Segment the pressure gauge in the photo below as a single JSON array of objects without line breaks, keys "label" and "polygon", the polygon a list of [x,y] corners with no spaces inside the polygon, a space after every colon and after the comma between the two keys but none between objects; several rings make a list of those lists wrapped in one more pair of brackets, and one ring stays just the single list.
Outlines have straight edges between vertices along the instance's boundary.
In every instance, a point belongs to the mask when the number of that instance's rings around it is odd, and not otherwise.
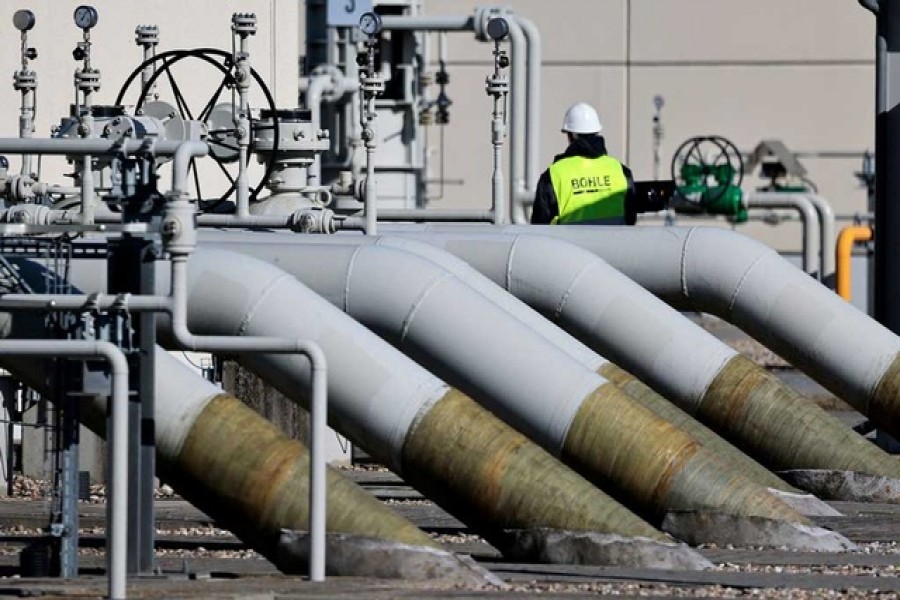
[{"label": "pressure gauge", "polygon": [[359,26],[360,30],[367,36],[371,37],[377,35],[382,30],[383,24],[380,15],[374,12],[366,12],[360,17]]},{"label": "pressure gauge", "polygon": [[15,11],[13,18],[13,23],[15,28],[22,32],[31,30],[34,26],[36,21],[34,13],[32,11],[25,9]]},{"label": "pressure gauge", "polygon": [[76,8],[73,16],[75,24],[81,29],[86,30],[93,28],[98,23],[98,13],[94,7],[86,5],[81,5]]}]

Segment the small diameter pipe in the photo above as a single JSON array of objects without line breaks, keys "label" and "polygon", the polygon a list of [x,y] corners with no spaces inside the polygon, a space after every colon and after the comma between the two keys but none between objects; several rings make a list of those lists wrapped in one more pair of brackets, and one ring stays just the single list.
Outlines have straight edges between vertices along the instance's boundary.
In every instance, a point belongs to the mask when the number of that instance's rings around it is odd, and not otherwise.
[{"label": "small diameter pipe", "polygon": [[525,35],[527,46],[526,77],[527,77],[525,146],[524,151],[524,173],[523,188],[514,191],[512,214],[518,220],[514,222],[523,224],[527,221],[522,205],[523,201],[533,202],[540,171],[541,127],[541,80],[542,66],[541,62],[542,48],[540,32],[533,22],[522,16],[516,15],[515,19]]},{"label": "small diameter pipe", "polygon": [[474,20],[472,16],[437,16],[419,17],[389,16],[382,16],[383,29],[388,30],[423,31],[474,31]]},{"label": "small diameter pipe", "polygon": [[805,194],[806,198],[812,203],[818,214],[820,229],[820,252],[821,280],[826,287],[833,288],[835,275],[835,238],[836,232],[835,215],[830,203],[824,198],[816,194]]},{"label": "small diameter pipe", "polygon": [[509,216],[512,223],[526,223],[523,205],[515,200],[518,190],[526,188],[523,178],[525,146],[527,102],[527,41],[519,21],[513,18],[508,18],[509,29],[510,51],[512,64],[510,73],[511,97],[509,119],[509,145],[510,149],[509,168],[510,180],[509,199],[510,207]]},{"label": "small diameter pipe", "polygon": [[[306,105],[310,112],[312,126],[314,134],[321,129],[321,116],[323,96],[326,92],[333,89],[333,81],[331,76],[327,75],[315,75],[310,78],[309,86],[306,92]],[[316,153],[314,162],[309,169],[309,181],[310,185],[321,185],[321,178],[322,162],[320,153]]]},{"label": "small diameter pipe", "polygon": [[748,195],[744,201],[747,208],[787,208],[796,210],[800,215],[803,233],[802,250],[802,269],[808,274],[818,279],[821,275],[818,254],[820,250],[819,235],[820,230],[818,214],[814,206],[805,195],[789,193],[772,193],[762,192]]},{"label": "small diameter pipe", "polygon": [[305,340],[291,340],[273,337],[245,336],[201,336],[192,334],[187,327],[187,256],[172,256],[171,282],[172,296],[171,330],[176,343],[187,350],[230,353],[263,352],[277,354],[300,354],[310,361],[311,375],[310,502],[310,579],[318,583],[325,580],[326,469],[324,454],[324,439],[326,428],[327,400],[327,368],[325,356],[318,344]]},{"label": "small diameter pipe", "polygon": [[127,526],[128,494],[128,365],[122,350],[111,343],[103,341],[51,340],[0,340],[0,356],[54,357],[65,356],[75,358],[101,358],[109,364],[111,380],[111,401],[110,466],[111,470],[109,502],[107,506],[108,542],[106,557],[109,598],[117,600],[126,598]]},{"label": "small diameter pipe", "polygon": [[873,240],[873,228],[866,226],[851,226],[841,230],[837,240],[835,255],[836,268],[835,273],[835,292],[847,302],[851,301],[852,272],[851,261],[854,245],[858,242],[867,242]]}]

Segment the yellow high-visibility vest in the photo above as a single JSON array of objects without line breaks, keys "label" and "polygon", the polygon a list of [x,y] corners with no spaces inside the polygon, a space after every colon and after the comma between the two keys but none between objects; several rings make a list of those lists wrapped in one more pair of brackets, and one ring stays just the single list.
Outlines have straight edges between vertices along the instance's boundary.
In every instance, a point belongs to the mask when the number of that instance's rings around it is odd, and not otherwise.
[{"label": "yellow high-visibility vest", "polygon": [[607,155],[594,158],[575,156],[567,157],[553,163],[549,169],[551,181],[557,199],[559,214],[550,223],[581,223],[624,222],[625,212],[625,200],[628,184],[622,165],[618,160]]}]

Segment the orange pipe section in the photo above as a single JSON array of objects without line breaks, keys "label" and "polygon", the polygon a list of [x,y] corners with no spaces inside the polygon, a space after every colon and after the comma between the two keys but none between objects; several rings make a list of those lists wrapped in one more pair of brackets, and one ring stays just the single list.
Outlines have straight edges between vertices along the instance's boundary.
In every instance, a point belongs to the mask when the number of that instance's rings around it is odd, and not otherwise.
[{"label": "orange pipe section", "polygon": [[855,243],[873,240],[873,229],[869,226],[851,226],[842,229],[837,239],[836,248],[835,290],[843,299],[849,302],[851,298],[851,256]]}]

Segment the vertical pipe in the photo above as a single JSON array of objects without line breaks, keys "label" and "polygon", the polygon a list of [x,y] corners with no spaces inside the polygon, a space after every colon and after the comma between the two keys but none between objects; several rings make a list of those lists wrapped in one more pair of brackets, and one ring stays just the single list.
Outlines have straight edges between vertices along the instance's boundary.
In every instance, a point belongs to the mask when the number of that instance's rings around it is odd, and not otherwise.
[{"label": "vertical pipe", "polygon": [[325,542],[326,520],[326,467],[324,441],[326,432],[327,396],[327,375],[323,354],[317,358],[313,358],[311,366],[312,372],[311,383],[312,387],[310,421],[310,474],[309,497],[310,510],[309,519],[309,528],[311,548],[309,565],[310,579],[315,582],[325,581]]},{"label": "vertical pipe", "polygon": [[845,300],[850,302],[852,285],[851,270],[851,262],[853,249],[856,242],[869,241],[874,237],[872,227],[852,226],[843,229],[838,236],[835,253],[836,254],[835,289],[836,293]]},{"label": "vertical pipe", "polygon": [[796,210],[800,215],[803,235],[802,240],[802,269],[808,274],[817,279],[822,275],[819,262],[820,242],[820,224],[817,212],[813,204],[805,195],[790,193],[779,193],[763,192],[748,195],[744,202],[748,208],[790,208]]},{"label": "vertical pipe", "polygon": [[517,190],[515,203],[520,207],[515,212],[523,220],[518,222],[525,223],[524,212],[521,207],[524,199],[533,200],[538,178],[540,174],[541,124],[541,100],[542,48],[540,32],[533,22],[523,16],[517,16],[516,19],[526,37],[527,47],[527,62],[526,66],[527,88],[524,175],[524,184],[522,190]]},{"label": "vertical pipe", "polygon": [[824,198],[816,194],[805,194],[806,198],[810,201],[818,214],[820,229],[820,260],[821,280],[826,287],[833,288],[835,275],[835,215],[830,203]]},{"label": "vertical pipe", "polygon": [[509,216],[513,223],[522,223],[526,221],[523,206],[516,201],[516,195],[523,186],[523,168],[525,145],[526,94],[527,42],[521,26],[517,20],[509,18],[509,28],[510,50],[512,65],[510,77],[511,81],[511,89],[509,140],[510,153],[509,162],[509,201],[510,205]]}]

